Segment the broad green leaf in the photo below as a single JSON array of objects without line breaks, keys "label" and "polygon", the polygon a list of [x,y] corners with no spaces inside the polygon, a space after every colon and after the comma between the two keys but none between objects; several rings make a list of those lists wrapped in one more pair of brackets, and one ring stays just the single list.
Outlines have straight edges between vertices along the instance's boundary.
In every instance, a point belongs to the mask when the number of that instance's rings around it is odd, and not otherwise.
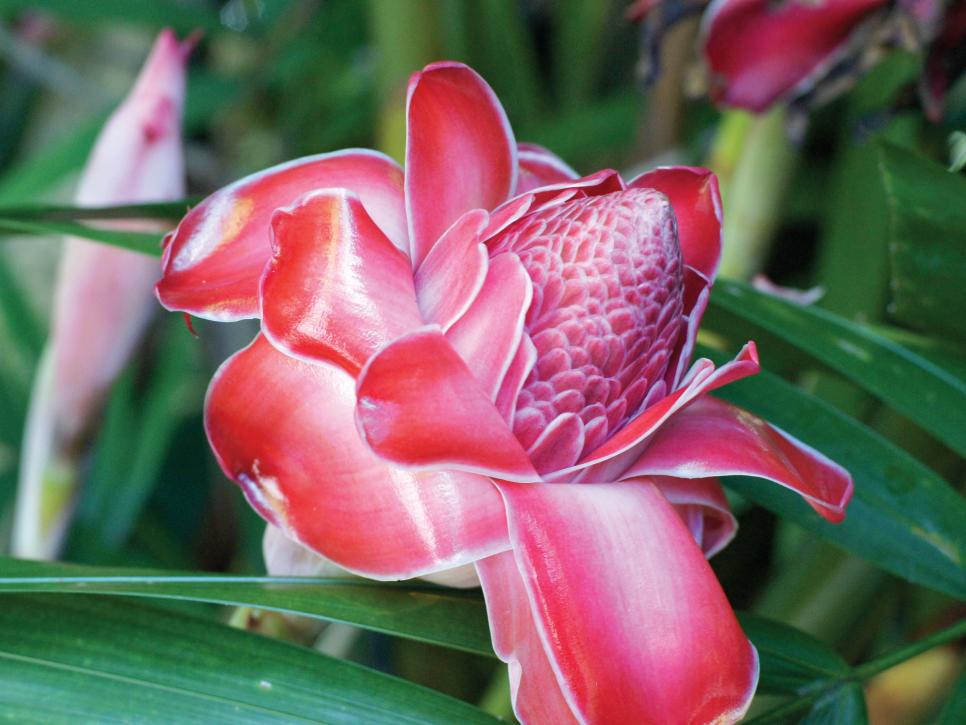
[{"label": "broad green leaf", "polygon": [[778,622],[748,613],[740,613],[739,620],[741,626],[758,651],[761,671],[758,691],[767,694],[801,694],[805,688],[817,682],[847,676],[850,670],[845,660],[827,645],[802,631]]},{"label": "broad green leaf", "polygon": [[[871,430],[827,404],[765,371],[756,376],[721,388],[716,394],[756,413],[844,466],[854,477],[855,493],[843,524],[830,524],[816,514],[797,494],[764,480],[738,477],[726,477],[723,482],[743,496],[815,532],[843,548],[899,576],[956,597],[966,597],[964,565],[966,558],[966,502],[936,473]],[[721,358],[702,349],[702,354]]]},{"label": "broad green leaf", "polygon": [[0,592],[98,593],[208,602],[262,608],[343,622],[373,630],[471,652],[492,656],[484,605],[477,593],[420,585],[391,585],[360,579],[323,579],[221,576],[215,575],[174,575],[170,572],[78,566],[0,558]]},{"label": "broad green leaf", "polygon": [[88,226],[77,222],[57,220],[26,220],[11,218],[0,218],[0,234],[57,235],[69,235],[131,250],[152,256],[161,256],[161,235],[157,234],[106,229]]},{"label": "broad green leaf", "polygon": [[7,594],[0,603],[0,696],[4,716],[19,723],[133,722],[230,723],[303,722],[350,723],[496,722],[492,717],[461,701],[361,666],[213,622],[133,602],[101,597],[66,597]]},{"label": "broad green leaf", "polygon": [[890,210],[890,239],[892,312],[897,319],[919,330],[966,338],[966,317],[961,313],[966,306],[966,289],[963,284],[966,274],[966,178],[948,171],[942,166],[916,153],[891,144],[884,143],[879,146],[880,169]]},{"label": "broad green leaf", "polygon": [[960,454],[966,455],[966,381],[937,366],[925,358],[895,343],[872,330],[820,309],[798,305],[754,289],[748,285],[730,280],[719,280],[712,295],[712,304],[728,313],[765,330],[833,369],[904,414]]}]

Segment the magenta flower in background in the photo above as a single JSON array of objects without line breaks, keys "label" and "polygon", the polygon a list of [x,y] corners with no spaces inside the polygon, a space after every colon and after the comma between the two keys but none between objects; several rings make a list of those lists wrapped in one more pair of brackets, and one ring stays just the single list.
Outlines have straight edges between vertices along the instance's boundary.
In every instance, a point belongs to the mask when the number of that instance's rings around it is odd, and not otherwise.
[{"label": "magenta flower in background", "polygon": [[252,175],[215,193],[190,212],[167,241],[157,295],[165,307],[216,320],[261,319],[261,334],[220,368],[208,392],[205,424],[216,459],[261,515],[291,540],[358,574],[377,579],[410,579],[474,563],[486,598],[495,652],[509,664],[515,712],[525,723],[730,722],[741,718],[757,681],[757,657],[705,559],[728,543],[736,527],[716,476],[752,474],[793,488],[828,520],[840,521],[853,489],[849,475],[836,464],[749,413],[707,395],[714,389],[759,371],[753,343],[722,368],[691,356],[720,255],[720,201],[714,176],[703,168],[660,168],[628,182],[609,169],[581,178],[553,154],[536,146],[517,145],[498,99],[477,73],[458,63],[437,63],[414,75],[409,85],[406,169],[374,151],[350,150],[301,159]]},{"label": "magenta flower in background", "polygon": [[[152,289],[159,275],[156,262],[142,254],[70,237],[65,243],[58,274],[50,337],[32,397],[25,442],[13,547],[18,556],[47,559],[58,550],[65,518],[60,516],[48,526],[41,525],[43,488],[49,478],[68,475],[107,390],[123,368],[153,313]],[[130,93],[104,126],[85,165],[75,197],[76,205],[91,207],[183,199],[185,188],[181,124],[185,93],[185,66],[192,42],[181,44],[170,30],[162,30]],[[158,224],[126,222],[117,226],[129,229],[156,229]]]}]

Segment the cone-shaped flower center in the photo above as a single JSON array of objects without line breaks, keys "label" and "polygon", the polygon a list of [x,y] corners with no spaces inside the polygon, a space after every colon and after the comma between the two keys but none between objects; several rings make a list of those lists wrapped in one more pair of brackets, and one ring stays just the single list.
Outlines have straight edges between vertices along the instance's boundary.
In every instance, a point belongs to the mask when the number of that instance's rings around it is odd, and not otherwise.
[{"label": "cone-shaped flower center", "polygon": [[601,196],[583,198],[537,212],[512,225],[491,244],[491,256],[508,250],[518,254],[533,281],[533,299],[524,325],[536,348],[539,357],[519,396],[512,428],[541,473],[568,467],[602,443],[639,410],[651,392],[655,396],[665,393],[663,377],[682,328],[683,269],[674,216],[666,197],[652,190],[633,189]]}]

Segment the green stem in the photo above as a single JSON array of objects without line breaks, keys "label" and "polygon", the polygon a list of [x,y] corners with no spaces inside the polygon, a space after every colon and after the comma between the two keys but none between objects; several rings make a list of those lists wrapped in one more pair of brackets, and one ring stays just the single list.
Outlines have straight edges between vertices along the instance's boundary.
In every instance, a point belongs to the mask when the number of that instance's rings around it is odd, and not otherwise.
[{"label": "green stem", "polygon": [[951,642],[966,636],[966,620],[962,620],[929,636],[880,656],[852,669],[848,676],[817,682],[800,696],[760,716],[748,721],[748,725],[763,725],[774,722],[787,722],[788,717],[808,708],[814,701],[848,682],[861,682],[904,662],[934,647]]},{"label": "green stem", "polygon": [[[788,183],[794,170],[796,155],[786,133],[784,108],[777,108],[767,114],[753,119],[742,136],[741,153],[730,179],[726,180],[722,191],[724,208],[724,240],[721,275],[746,281],[763,269],[773,234],[781,218],[782,203]],[[731,129],[731,124],[724,124],[723,130]]]},{"label": "green stem", "polygon": [[966,619],[965,619],[906,646],[892,651],[869,661],[853,669],[853,675],[856,679],[864,680],[901,663],[934,647],[951,642],[966,636]]}]

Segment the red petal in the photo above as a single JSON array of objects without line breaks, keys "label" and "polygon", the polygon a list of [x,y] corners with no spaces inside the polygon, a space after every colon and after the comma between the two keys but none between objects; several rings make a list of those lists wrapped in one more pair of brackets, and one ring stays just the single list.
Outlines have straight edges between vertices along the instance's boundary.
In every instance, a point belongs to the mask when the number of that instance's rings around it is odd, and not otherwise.
[{"label": "red petal", "polygon": [[495,402],[498,410],[503,418],[510,424],[515,410],[519,394],[527,377],[535,364],[538,356],[536,348],[528,335],[524,334],[513,360],[504,378]]},{"label": "red petal", "polygon": [[560,158],[544,147],[535,144],[521,143],[518,146],[518,161],[520,169],[519,178],[516,193],[523,193],[542,186],[560,183],[579,178],[578,174]]},{"label": "red petal", "polygon": [[708,559],[722,549],[733,539],[737,531],[737,522],[732,514],[723,490],[717,479],[711,478],[688,479],[654,476],[647,479],[658,487],[663,495],[674,507]]},{"label": "red petal", "polygon": [[515,254],[505,253],[491,259],[485,283],[471,306],[446,334],[446,338],[463,359],[484,391],[494,401],[518,348],[523,334],[524,318],[532,300],[532,282],[521,261]]},{"label": "red petal", "polygon": [[295,160],[267,169],[239,180],[209,196],[185,216],[166,245],[162,262],[163,276],[156,289],[162,305],[171,310],[184,311],[203,318],[226,321],[258,316],[258,282],[271,252],[269,233],[270,218],[275,210],[288,205],[307,192],[324,188],[344,188],[357,194],[377,226],[403,251],[408,250],[402,171],[396,163],[384,155],[372,151],[352,149]]},{"label": "red petal", "polygon": [[[757,655],[744,635],[714,575],[681,519],[655,486],[650,483],[529,485],[498,483],[506,503],[513,552],[524,581],[531,616],[566,699],[581,720],[598,723],[687,723],[732,722],[741,717],[749,704],[757,681]],[[521,608],[523,599],[490,589],[506,584],[483,577],[485,595]],[[506,656],[506,640],[519,634],[519,626],[511,636],[497,630],[494,639]],[[490,622],[497,629],[525,615],[517,612]],[[514,651],[526,674],[530,662]]]},{"label": "red petal", "polygon": [[[646,408],[603,444],[575,466],[560,472],[564,474],[593,466],[593,469],[581,471],[580,480],[609,482],[617,479],[634,459],[641,445],[673,415],[700,396],[726,384],[757,373],[760,369],[755,343],[748,343],[733,361],[716,370],[710,360],[702,359],[695,363],[680,389]],[[606,462],[613,464],[603,467],[598,465]],[[632,459],[626,460],[629,455]]]},{"label": "red petal", "polygon": [[562,692],[533,622],[525,588],[512,552],[505,552],[476,562],[476,568],[485,593],[488,619],[495,653],[508,665],[511,697],[516,716],[523,723],[546,723],[556,725],[577,724],[576,719]]},{"label": "red petal", "polygon": [[774,102],[817,73],[821,73],[826,63],[862,20],[871,13],[888,4],[885,0],[829,0],[820,3],[787,2],[776,5],[770,0],[717,0],[704,17],[704,53],[712,75],[712,95],[717,102],[758,112],[764,111]]},{"label": "red petal", "polygon": [[282,350],[299,358],[336,363],[354,375],[377,348],[422,324],[408,258],[390,242],[374,223],[357,197],[342,189],[328,189],[310,193],[290,207],[277,211],[272,218],[273,256],[265,269],[260,288],[264,334]]},{"label": "red petal", "polygon": [[492,90],[476,72],[461,63],[442,62],[430,65],[410,79],[407,103],[406,196],[414,263],[418,265],[423,260],[442,233],[465,212],[473,208],[493,209],[510,196],[516,184],[517,166],[515,140],[503,108]]},{"label": "red petal", "polygon": [[720,262],[721,250],[722,205],[716,175],[707,169],[696,167],[661,167],[641,175],[628,184],[628,188],[651,188],[663,193],[670,201],[677,221],[679,238],[684,263],[700,272],[709,282],[713,282]]},{"label": "red petal", "polygon": [[487,275],[488,257],[486,249],[481,243],[481,232],[488,222],[488,215],[484,210],[476,209],[466,213],[447,230],[432,249],[416,272],[415,283],[420,308],[426,321],[440,325],[444,331],[465,313],[479,292]]},{"label": "red petal", "polygon": [[355,400],[352,377],[332,365],[304,363],[285,355],[260,336],[251,345],[228,360],[217,373],[209,389],[204,416],[209,439],[224,473],[241,486],[250,503],[272,524],[284,530],[287,535],[343,567],[374,579],[407,578],[460,565],[506,549],[505,516],[500,498],[488,478],[462,473],[412,473],[388,466],[374,457],[358,436],[353,419]]},{"label": "red petal", "polygon": [[834,522],[841,521],[854,488],[848,472],[821,454],[749,413],[722,401],[706,396],[673,417],[653,435],[648,446],[626,475],[663,475],[687,478],[735,475],[757,476],[769,479],[798,492],[825,518]]},{"label": "red petal", "polygon": [[525,453],[492,402],[459,355],[436,328],[423,328],[398,339],[371,358],[359,377],[357,419],[366,441],[377,455],[399,465],[415,468],[457,469],[517,480],[540,480]]}]

